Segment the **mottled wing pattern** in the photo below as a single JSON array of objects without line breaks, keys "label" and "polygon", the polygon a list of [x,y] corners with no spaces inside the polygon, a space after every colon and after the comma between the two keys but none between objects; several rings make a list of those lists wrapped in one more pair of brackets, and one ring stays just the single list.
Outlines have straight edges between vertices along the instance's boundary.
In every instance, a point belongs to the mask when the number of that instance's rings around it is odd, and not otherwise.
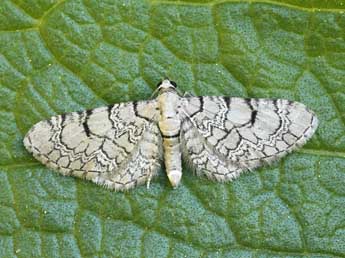
[{"label": "mottled wing pattern", "polygon": [[198,174],[206,175],[210,179],[221,181],[228,181],[238,176],[241,172],[252,169],[264,164],[268,164],[286,154],[292,150],[304,144],[314,133],[318,124],[316,116],[301,103],[284,100],[231,98],[227,97],[209,97],[194,97],[182,99],[182,111],[181,140],[183,148],[184,156],[196,170]]},{"label": "mottled wing pattern", "polygon": [[74,176],[89,180],[115,190],[125,190],[148,181],[155,175],[160,164],[162,143],[161,136],[156,122],[158,118],[157,101],[146,101],[123,103],[98,108],[90,110],[55,116],[48,120],[42,121],[33,126],[24,139],[24,145],[33,154],[35,158],[52,168],[57,169],[61,174]]}]

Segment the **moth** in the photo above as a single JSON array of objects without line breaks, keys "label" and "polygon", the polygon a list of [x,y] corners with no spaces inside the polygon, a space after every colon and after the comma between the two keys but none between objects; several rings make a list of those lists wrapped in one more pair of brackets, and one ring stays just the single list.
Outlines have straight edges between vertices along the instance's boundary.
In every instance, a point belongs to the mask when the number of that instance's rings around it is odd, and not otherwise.
[{"label": "moth", "polygon": [[34,125],[25,136],[24,143],[26,148],[36,159],[65,176],[73,176],[86,179],[114,190],[126,190],[145,183],[149,186],[151,180],[156,174],[163,160],[169,181],[174,188],[179,185],[182,175],[182,157],[195,171],[196,175],[220,182],[231,181],[245,171],[249,171],[262,165],[271,163],[304,144],[314,133],[318,125],[318,120],[314,113],[301,103],[282,99],[260,99],[212,96],[186,97],[179,93],[175,82],[166,79],[157,84],[157,95],[156,99],[115,104],[88,110],[55,116]]}]

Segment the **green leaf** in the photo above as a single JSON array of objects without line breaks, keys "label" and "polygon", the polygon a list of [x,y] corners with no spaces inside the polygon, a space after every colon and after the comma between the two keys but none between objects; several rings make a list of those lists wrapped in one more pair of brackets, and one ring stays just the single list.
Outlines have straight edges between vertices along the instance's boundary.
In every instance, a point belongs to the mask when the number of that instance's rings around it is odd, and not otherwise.
[{"label": "green leaf", "polygon": [[[345,16],[344,1],[308,1],[294,0],[272,1],[214,1],[74,0],[2,0],[0,7],[0,257],[270,257],[345,257]],[[317,113],[320,123],[317,133],[305,147],[272,166],[243,175],[232,183],[220,184],[197,178],[185,168],[181,186],[174,191],[169,184],[163,169],[149,190],[144,185],[125,193],[112,192],[88,182],[61,176],[37,162],[23,147],[22,140],[28,129],[35,123],[52,115],[100,106],[105,104],[150,98],[157,82],[166,75],[176,81],[181,90],[203,95],[223,95],[249,97],[285,98],[303,102]]]}]

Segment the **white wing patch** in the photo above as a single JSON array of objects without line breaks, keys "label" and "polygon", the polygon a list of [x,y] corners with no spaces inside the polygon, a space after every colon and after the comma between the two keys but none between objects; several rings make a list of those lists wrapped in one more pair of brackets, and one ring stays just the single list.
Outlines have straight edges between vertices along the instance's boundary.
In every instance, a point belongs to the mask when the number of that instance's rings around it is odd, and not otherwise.
[{"label": "white wing patch", "polygon": [[306,143],[316,130],[318,123],[316,116],[301,103],[284,100],[230,98],[225,97],[192,97],[183,100],[183,110],[184,116],[181,128],[182,132],[181,138],[184,156],[196,170],[198,174],[202,174],[211,179],[219,181],[228,181],[237,177],[241,172],[255,168],[264,164],[268,164],[287,154],[294,149]]},{"label": "white wing patch", "polygon": [[156,121],[158,116],[156,109],[158,103],[154,100],[129,103],[122,103],[90,110],[55,116],[48,120],[42,121],[33,126],[24,139],[24,145],[38,160],[50,167],[58,170],[61,174],[74,176],[89,180],[115,190],[125,190],[149,181],[156,173],[160,163],[162,151],[162,141]]}]

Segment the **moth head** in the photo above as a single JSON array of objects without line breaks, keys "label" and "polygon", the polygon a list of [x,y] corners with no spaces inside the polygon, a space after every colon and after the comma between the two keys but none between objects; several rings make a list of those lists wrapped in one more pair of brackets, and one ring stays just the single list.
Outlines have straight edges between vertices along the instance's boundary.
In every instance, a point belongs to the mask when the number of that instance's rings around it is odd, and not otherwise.
[{"label": "moth head", "polygon": [[165,90],[163,91],[170,90],[174,90],[178,87],[177,86],[176,82],[170,80],[166,78],[162,81],[160,81],[157,85],[157,90]]}]

